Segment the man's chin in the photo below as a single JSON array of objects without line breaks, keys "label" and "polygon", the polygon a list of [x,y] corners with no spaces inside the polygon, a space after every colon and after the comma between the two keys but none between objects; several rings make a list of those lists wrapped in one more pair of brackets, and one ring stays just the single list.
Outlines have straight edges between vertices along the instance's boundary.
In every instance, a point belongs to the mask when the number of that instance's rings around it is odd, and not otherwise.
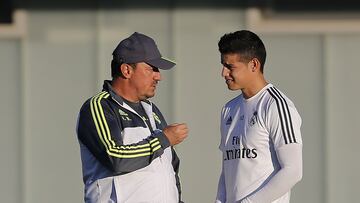
[{"label": "man's chin", "polygon": [[234,91],[236,91],[240,89],[240,88],[235,87],[230,85],[227,86],[229,90]]},{"label": "man's chin", "polygon": [[150,93],[146,95],[147,99],[150,98],[154,97],[155,96],[155,92],[151,92],[153,93]]}]

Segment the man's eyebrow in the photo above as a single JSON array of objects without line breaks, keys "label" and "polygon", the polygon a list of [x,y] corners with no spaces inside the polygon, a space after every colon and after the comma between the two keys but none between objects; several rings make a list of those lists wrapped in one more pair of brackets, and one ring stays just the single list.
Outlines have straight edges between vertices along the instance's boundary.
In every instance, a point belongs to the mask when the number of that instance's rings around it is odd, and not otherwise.
[{"label": "man's eyebrow", "polygon": [[227,67],[225,68],[230,68],[234,66],[231,64],[225,63],[227,62],[222,62],[223,66]]},{"label": "man's eyebrow", "polygon": [[156,68],[154,66],[148,63],[146,63],[147,67],[150,68]]},{"label": "man's eyebrow", "polygon": [[150,64],[146,63],[148,66],[148,68],[153,68],[151,69],[155,72],[161,72],[158,70],[160,69]]}]

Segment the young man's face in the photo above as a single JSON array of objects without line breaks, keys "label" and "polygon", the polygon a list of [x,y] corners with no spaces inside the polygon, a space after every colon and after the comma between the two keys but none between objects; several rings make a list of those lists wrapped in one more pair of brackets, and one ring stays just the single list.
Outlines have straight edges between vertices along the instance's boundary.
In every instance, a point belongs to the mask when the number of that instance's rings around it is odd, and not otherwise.
[{"label": "young man's face", "polygon": [[158,69],[147,64],[142,62],[143,63],[137,63],[135,69],[134,67],[134,72],[131,78],[131,82],[133,87],[134,87],[137,94],[138,99],[140,100],[144,100],[152,97],[155,95],[156,87],[158,83],[161,79],[161,75]]},{"label": "young man's face", "polygon": [[248,62],[242,62],[244,61],[239,54],[236,54],[230,53],[228,54],[222,54],[221,57],[221,62],[223,66],[222,73],[222,78],[223,76],[228,87],[228,89],[233,90],[240,90],[246,88],[248,84],[251,80],[252,79],[251,68]]}]

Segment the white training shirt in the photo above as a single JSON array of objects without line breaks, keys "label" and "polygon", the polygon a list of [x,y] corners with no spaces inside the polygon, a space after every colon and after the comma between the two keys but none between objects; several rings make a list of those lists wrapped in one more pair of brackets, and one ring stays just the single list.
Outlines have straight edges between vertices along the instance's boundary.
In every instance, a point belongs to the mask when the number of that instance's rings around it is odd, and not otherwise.
[{"label": "white training shirt", "polygon": [[[280,164],[279,153],[286,154],[286,149],[290,154],[299,154],[294,162],[302,164],[301,151],[302,142],[300,129],[301,123],[301,118],[292,102],[282,93],[271,84],[268,84],[254,96],[246,100],[242,94],[227,103],[224,107],[221,114],[221,142],[219,147],[223,154],[223,165],[218,187],[217,202],[222,203],[231,203],[243,201],[249,201],[247,197],[252,196],[272,182],[271,180],[280,170],[284,166],[284,162]],[[283,185],[288,185],[284,192],[280,191],[278,196],[271,202],[282,203],[288,203],[290,198],[290,189],[299,179],[291,179],[290,173],[283,169],[283,173],[279,180],[282,181],[294,181]],[[301,171],[301,164],[297,164],[295,168]],[[292,160],[291,157],[283,160]]]}]

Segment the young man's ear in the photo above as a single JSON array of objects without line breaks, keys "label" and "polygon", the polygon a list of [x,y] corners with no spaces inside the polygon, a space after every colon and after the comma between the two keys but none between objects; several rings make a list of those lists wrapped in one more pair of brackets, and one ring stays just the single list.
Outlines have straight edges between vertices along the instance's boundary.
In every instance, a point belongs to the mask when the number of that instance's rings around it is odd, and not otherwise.
[{"label": "young man's ear", "polygon": [[133,70],[133,69],[129,64],[123,63],[122,65],[121,63],[120,70],[121,72],[123,77],[126,79],[130,78],[132,74]]},{"label": "young man's ear", "polygon": [[254,59],[250,60],[249,64],[251,68],[251,71],[254,72],[257,70],[260,70],[260,61],[256,58],[252,58]]}]

